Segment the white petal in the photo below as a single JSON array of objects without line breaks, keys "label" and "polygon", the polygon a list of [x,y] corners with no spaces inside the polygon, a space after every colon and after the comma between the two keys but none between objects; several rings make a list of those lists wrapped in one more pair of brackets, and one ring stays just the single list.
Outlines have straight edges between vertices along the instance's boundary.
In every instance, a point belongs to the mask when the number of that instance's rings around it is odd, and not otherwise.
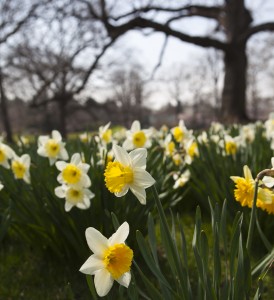
[{"label": "white petal", "polygon": [[62,139],[62,137],[60,133],[58,132],[60,131],[54,130],[52,132],[52,138],[57,141],[60,142]]},{"label": "white petal", "polygon": [[69,158],[67,150],[63,148],[61,148],[60,153],[59,155],[61,159],[65,160],[69,160],[67,159]]},{"label": "white petal", "polygon": [[55,164],[57,169],[60,171],[62,171],[67,165],[67,163],[63,161],[57,161],[59,162],[55,162],[57,163]]},{"label": "white petal", "polygon": [[85,163],[81,163],[83,164],[79,164],[81,165],[79,166],[81,170],[82,170],[86,173],[87,173],[90,167],[90,165]]},{"label": "white petal", "polygon": [[109,239],[109,244],[111,245],[124,243],[128,236],[129,232],[129,224],[126,222],[124,222],[117,230]]},{"label": "white petal", "polygon": [[139,121],[137,120],[136,120],[132,123],[131,130],[132,132],[136,132],[141,130],[141,126]]},{"label": "white petal", "polygon": [[273,178],[269,176],[264,176],[262,180],[266,187],[271,188],[273,187],[274,183],[274,178]]},{"label": "white petal", "polygon": [[94,282],[97,293],[100,297],[107,295],[111,288],[113,284],[113,279],[111,275],[107,270],[103,269],[99,270],[100,271],[95,272],[95,275]]},{"label": "white petal", "polygon": [[154,178],[146,171],[140,168],[135,168],[134,171],[134,185],[137,185],[142,187],[143,188],[147,188],[153,185],[155,182]]},{"label": "white petal", "polygon": [[104,251],[108,248],[109,244],[108,239],[99,232],[99,231],[92,227],[90,227],[86,229],[85,233],[88,245],[91,250],[94,254],[96,254],[101,257],[102,256]]},{"label": "white petal", "polygon": [[94,274],[95,272],[104,268],[104,264],[102,260],[98,257],[95,255],[91,255],[81,267],[79,271],[85,274],[95,275]]},{"label": "white petal", "polygon": [[272,157],[271,160],[272,168],[274,168],[274,157]]},{"label": "white petal", "polygon": [[89,177],[87,176],[89,175],[83,174],[80,185],[81,185],[86,188],[90,187],[91,185],[91,181]]},{"label": "white petal", "polygon": [[128,191],[129,190],[129,186],[127,185],[125,185],[122,190],[121,192],[115,193],[116,198],[117,197],[121,197],[125,195]]},{"label": "white petal", "polygon": [[54,191],[56,196],[59,198],[65,198],[65,192],[62,186],[58,186],[60,187],[56,187]]},{"label": "white petal", "polygon": [[81,157],[79,153],[74,153],[72,157],[71,158],[71,163],[77,165],[81,163]]},{"label": "white petal", "polygon": [[115,160],[119,162],[123,165],[127,166],[131,164],[131,161],[129,155],[126,150],[121,147],[117,145],[113,145],[113,150],[115,158]]},{"label": "white petal", "polygon": [[67,212],[71,210],[74,205],[68,201],[66,201],[65,204],[65,211]]},{"label": "white petal", "polygon": [[23,164],[27,167],[31,166],[30,165],[30,156],[28,154],[24,154],[21,156],[21,160]]},{"label": "white petal", "polygon": [[87,190],[89,189],[85,190],[85,194],[88,199],[91,199],[95,197],[95,194],[89,190]]},{"label": "white petal", "polygon": [[122,147],[126,150],[130,150],[134,148],[134,147],[133,143],[131,139],[127,139],[123,142]]},{"label": "white petal", "polygon": [[144,188],[142,187],[131,184],[130,187],[130,189],[132,192],[137,198],[140,202],[142,204],[146,204],[146,193]]},{"label": "white petal", "polygon": [[131,280],[131,273],[129,272],[124,273],[118,280],[117,278],[117,281],[118,283],[126,287],[127,289],[129,285]]},{"label": "white petal", "polygon": [[37,152],[39,155],[44,157],[47,156],[45,149],[42,145],[41,147],[38,148]]},{"label": "white petal", "polygon": [[49,158],[50,166],[54,165],[54,164],[56,160],[56,158]]},{"label": "white petal", "polygon": [[147,151],[145,148],[139,148],[134,150],[129,153],[130,159],[131,157],[133,167],[137,167],[145,169],[146,165]]}]

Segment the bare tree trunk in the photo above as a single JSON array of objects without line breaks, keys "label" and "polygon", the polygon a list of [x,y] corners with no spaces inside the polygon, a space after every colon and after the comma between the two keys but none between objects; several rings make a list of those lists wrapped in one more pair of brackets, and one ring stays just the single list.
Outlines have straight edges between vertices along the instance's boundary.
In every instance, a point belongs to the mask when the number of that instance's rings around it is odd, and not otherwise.
[{"label": "bare tree trunk", "polygon": [[58,101],[59,115],[59,130],[63,138],[66,139],[67,137],[67,130],[66,126],[67,116],[67,104],[66,100],[61,99]]},{"label": "bare tree trunk", "polygon": [[0,70],[0,94],[1,98],[0,103],[1,115],[2,113],[3,126],[6,134],[6,138],[8,143],[12,143],[13,142],[12,133],[10,122],[7,105],[7,99],[4,91],[3,82],[3,78],[1,70],[1,67]]},{"label": "bare tree trunk", "polygon": [[245,109],[246,107],[246,80],[247,62],[247,58],[245,50],[245,44],[237,48],[234,44],[233,50],[231,46],[231,51],[226,52],[224,61],[225,63],[225,71],[224,84],[222,96],[222,100],[221,115],[223,121],[234,121],[232,122],[247,121],[248,119]]}]

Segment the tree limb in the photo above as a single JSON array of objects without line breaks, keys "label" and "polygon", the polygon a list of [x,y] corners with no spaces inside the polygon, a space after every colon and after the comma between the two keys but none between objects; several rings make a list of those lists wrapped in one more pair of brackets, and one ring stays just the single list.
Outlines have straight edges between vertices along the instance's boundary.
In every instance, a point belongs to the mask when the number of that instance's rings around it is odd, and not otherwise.
[{"label": "tree limb", "polygon": [[113,26],[108,24],[109,33],[114,40],[128,31],[138,28],[151,28],[156,31],[161,32],[169,36],[175,37],[179,39],[184,42],[188,42],[202,47],[211,47],[216,48],[220,50],[227,51],[227,44],[215,39],[207,37],[193,36],[188,35],[171,28],[167,25],[146,19],[141,17],[138,17],[131,20],[126,23],[119,26]]},{"label": "tree limb", "polygon": [[253,27],[249,28],[246,32],[242,37],[243,40],[246,41],[253,35],[260,32],[265,31],[274,31],[274,22],[268,22],[266,23],[260,24]]}]

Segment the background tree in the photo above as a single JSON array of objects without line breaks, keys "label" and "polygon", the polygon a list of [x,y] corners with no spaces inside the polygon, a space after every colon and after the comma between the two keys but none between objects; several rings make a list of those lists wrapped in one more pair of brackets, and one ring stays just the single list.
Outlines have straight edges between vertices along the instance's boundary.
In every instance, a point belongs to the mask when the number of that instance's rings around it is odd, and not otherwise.
[{"label": "background tree", "polygon": [[[178,1],[169,1],[167,6],[167,1],[134,1],[125,5],[124,1],[113,1],[101,0],[93,1],[79,0],[79,5],[73,8],[73,15],[85,23],[92,21],[103,25],[107,35],[116,40],[131,30],[142,30],[151,29],[152,31],[164,33],[166,37],[174,37],[182,41],[206,48],[214,48],[224,53],[224,68],[225,72],[222,95],[222,119],[225,121],[240,121],[247,120],[246,107],[246,81],[247,59],[246,48],[248,40],[256,33],[264,31],[274,31],[274,22],[270,22],[254,25],[253,21],[252,12],[248,8],[244,0],[235,0],[215,1],[216,5],[200,5],[199,2],[191,1],[178,4]],[[211,32],[206,35],[197,36],[185,33],[180,22],[185,18],[200,17],[204,19],[213,20],[215,25]]]},{"label": "background tree", "polygon": [[93,27],[92,34],[85,32],[75,21],[65,19],[66,18],[47,20],[39,29],[39,31],[30,33],[26,32],[22,38],[22,42],[11,49],[8,59],[8,62],[13,79],[15,88],[14,92],[20,99],[24,95],[24,100],[29,101],[32,107],[39,107],[43,106],[46,108],[54,102],[59,113],[58,123],[57,127],[65,138],[67,131],[67,119],[69,112],[69,104],[76,100],[87,85],[92,72],[97,68],[100,56],[104,53],[111,43],[108,39],[105,44],[100,38],[100,33]]},{"label": "background tree", "polygon": [[6,138],[8,142],[12,142],[12,129],[9,117],[7,96],[5,91],[5,87],[4,83],[5,79],[5,74],[4,70],[6,65],[4,59],[4,54],[6,50],[8,40],[15,35],[35,17],[38,9],[44,4],[43,1],[33,1],[31,2],[23,0],[22,1],[14,0],[2,0],[0,3],[0,69],[0,107],[3,124],[4,129],[6,133]]}]

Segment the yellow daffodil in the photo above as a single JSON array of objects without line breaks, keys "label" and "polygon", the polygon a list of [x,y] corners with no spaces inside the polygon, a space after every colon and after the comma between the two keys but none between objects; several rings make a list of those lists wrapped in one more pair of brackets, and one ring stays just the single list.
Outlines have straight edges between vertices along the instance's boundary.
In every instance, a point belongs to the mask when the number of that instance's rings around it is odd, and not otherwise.
[{"label": "yellow daffodil", "polygon": [[79,186],[84,188],[88,188],[91,184],[90,178],[88,177],[87,173],[90,167],[88,164],[82,162],[80,153],[76,153],[72,156],[70,164],[63,161],[60,161],[56,162],[56,166],[59,171],[61,171],[62,172],[58,175],[57,179],[59,183],[64,184],[71,186]]},{"label": "yellow daffodil", "polygon": [[146,194],[145,189],[153,185],[155,181],[149,173],[145,170],[146,164],[147,151],[145,148],[135,149],[129,153],[121,147],[117,145],[113,145],[113,151],[115,159],[114,162],[109,162],[105,170],[105,180],[106,186],[110,192],[114,193],[118,197],[124,196],[128,191],[130,189],[140,202],[142,204],[146,204]]},{"label": "yellow daffodil", "polygon": [[38,139],[38,148],[37,153],[41,156],[50,158],[49,159],[50,165],[53,165],[56,161],[58,159],[63,160],[67,160],[68,158],[68,154],[65,148],[65,144],[62,140],[62,136],[61,135],[57,130],[53,130],[52,133],[52,137],[46,136],[40,136]]},{"label": "yellow daffodil", "polygon": [[30,172],[29,174],[30,162],[31,162],[30,157],[28,154],[24,154],[20,157],[19,157],[15,155],[13,159],[11,164],[11,168],[16,179],[21,179],[25,181],[26,183],[30,183]]},{"label": "yellow daffodil", "polygon": [[[255,182],[252,176],[250,169],[245,165],[243,169],[244,173],[244,177],[233,176],[229,177],[234,181],[235,185],[234,195],[237,202],[238,201],[243,206],[247,206],[251,208],[254,196]],[[272,203],[272,194],[269,190],[258,187],[258,197],[257,202],[259,203],[261,201],[268,204]]]},{"label": "yellow daffodil", "polygon": [[189,137],[192,133],[192,131],[187,130],[187,129],[183,120],[180,120],[178,126],[172,128],[171,131],[172,135],[173,135],[175,140],[179,143],[183,142],[184,139],[189,138]]},{"label": "yellow daffodil", "polygon": [[85,233],[88,245],[90,249],[93,253],[81,267],[80,271],[85,274],[94,275],[94,282],[97,293],[100,297],[107,295],[113,284],[114,280],[126,287],[130,286],[131,276],[130,270],[133,257],[133,251],[124,243],[129,233],[129,226],[127,222],[124,222],[112,236],[108,239],[93,227],[87,228]]},{"label": "yellow daffodil", "polygon": [[88,209],[90,206],[90,199],[94,197],[94,194],[89,190],[85,188],[81,187],[73,187],[65,185],[63,185],[56,188],[55,189],[55,195],[59,198],[65,198],[66,202],[65,203],[65,211],[70,211],[73,206],[75,206],[80,209]]}]

